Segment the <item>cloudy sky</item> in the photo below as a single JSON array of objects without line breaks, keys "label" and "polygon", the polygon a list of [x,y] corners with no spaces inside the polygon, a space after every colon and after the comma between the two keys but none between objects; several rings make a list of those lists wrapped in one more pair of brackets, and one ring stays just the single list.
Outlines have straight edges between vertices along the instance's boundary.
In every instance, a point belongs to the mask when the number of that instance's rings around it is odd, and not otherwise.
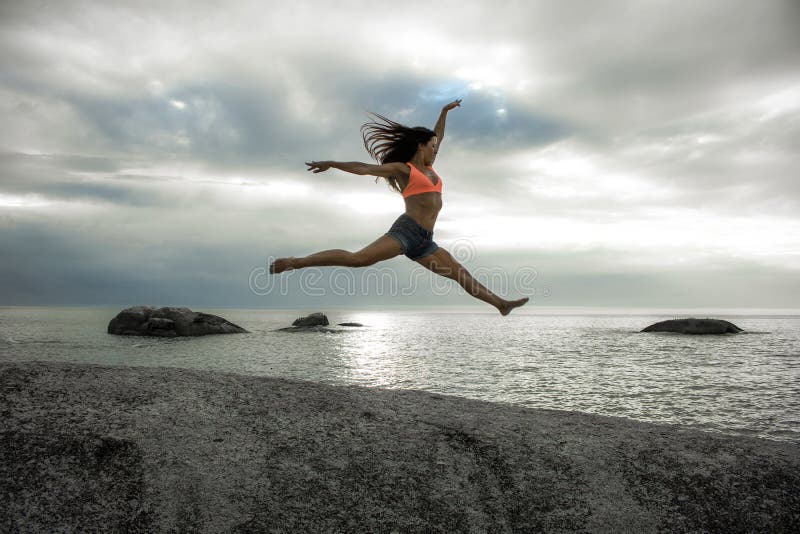
[{"label": "cloudy sky", "polygon": [[458,305],[489,307],[420,272],[421,267],[402,256],[375,266],[370,280],[364,269],[264,274],[271,257],[304,255],[326,248],[357,250],[381,236],[403,210],[403,200],[382,182],[337,171],[306,173],[305,160],[369,161],[358,130],[371,110],[408,124],[432,127],[443,104],[460,97],[463,106],[451,112],[436,167],[444,182],[444,203],[434,238],[504,296],[530,295],[534,306],[714,307],[799,308],[800,275],[800,3],[790,0],[649,1],[295,2],[136,2],[2,2],[0,12],[0,305],[165,305],[297,308]]}]

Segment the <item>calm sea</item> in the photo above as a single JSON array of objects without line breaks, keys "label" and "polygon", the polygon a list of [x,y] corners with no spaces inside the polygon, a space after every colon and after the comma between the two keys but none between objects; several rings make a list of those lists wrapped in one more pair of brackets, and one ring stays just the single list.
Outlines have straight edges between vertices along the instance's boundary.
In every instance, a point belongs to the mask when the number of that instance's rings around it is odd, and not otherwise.
[{"label": "calm sea", "polygon": [[610,310],[548,309],[516,310],[506,318],[490,311],[460,310],[325,311],[332,323],[359,322],[366,326],[335,333],[293,333],[275,332],[311,310],[194,309],[220,315],[252,332],[245,334],[170,339],[114,336],[106,334],[107,323],[121,308],[0,307],[0,361],[49,361],[193,368],[317,381],[326,383],[416,389],[533,407],[580,411],[664,423],[677,423],[725,433],[750,435],[800,443],[800,315],[770,315],[732,310],[712,315],[735,323],[747,333],[722,336],[691,336],[639,333],[643,327],[664,319],[708,314],[627,312]]}]

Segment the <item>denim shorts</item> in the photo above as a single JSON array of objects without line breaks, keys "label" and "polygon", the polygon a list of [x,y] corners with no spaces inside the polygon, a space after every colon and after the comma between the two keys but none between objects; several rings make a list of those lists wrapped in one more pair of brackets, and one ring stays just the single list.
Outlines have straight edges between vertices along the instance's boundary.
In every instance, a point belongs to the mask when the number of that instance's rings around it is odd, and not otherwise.
[{"label": "denim shorts", "polygon": [[400,244],[405,255],[410,259],[415,261],[428,255],[436,251],[439,247],[432,239],[434,233],[420,226],[413,218],[403,213],[393,224],[390,229],[386,234],[396,239]]}]

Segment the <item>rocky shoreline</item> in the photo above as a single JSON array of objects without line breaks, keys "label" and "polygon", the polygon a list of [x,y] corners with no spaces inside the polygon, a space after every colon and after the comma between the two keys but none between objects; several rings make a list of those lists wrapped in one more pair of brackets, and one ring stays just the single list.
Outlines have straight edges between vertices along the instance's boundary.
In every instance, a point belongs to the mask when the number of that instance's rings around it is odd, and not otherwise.
[{"label": "rocky shoreline", "polygon": [[684,428],[571,412],[539,410],[413,391],[370,389],[194,370],[45,363],[1,363],[0,368],[0,401],[2,456],[0,463],[0,531],[332,531],[473,532],[490,531],[629,532],[692,531],[800,531],[800,445],[701,432]]}]

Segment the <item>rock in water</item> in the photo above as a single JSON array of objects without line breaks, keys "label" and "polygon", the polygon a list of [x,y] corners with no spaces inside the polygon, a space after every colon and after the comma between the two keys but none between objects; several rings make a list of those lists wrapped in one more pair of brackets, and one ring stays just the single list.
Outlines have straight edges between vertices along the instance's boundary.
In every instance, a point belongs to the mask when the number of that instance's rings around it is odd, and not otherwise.
[{"label": "rock in water", "polygon": [[738,333],[744,331],[732,323],[723,320],[706,318],[704,319],[692,318],[661,321],[643,329],[642,332],[670,332],[699,335],[706,334],[715,334]]},{"label": "rock in water", "polygon": [[323,313],[319,312],[315,312],[307,316],[296,319],[292,324],[292,326],[308,327],[311,326],[325,326],[329,325],[328,319]]},{"label": "rock in water", "polygon": [[[278,329],[277,331],[286,332],[313,332],[336,333],[342,333],[344,329],[328,328],[329,322],[328,318],[322,312],[316,312],[307,316],[296,319],[292,324],[292,326]],[[350,323],[339,323],[338,326],[359,327],[364,327],[359,323],[348,322]]]},{"label": "rock in water", "polygon": [[110,322],[107,330],[109,334],[124,335],[156,336],[161,337],[198,336],[214,334],[247,333],[246,330],[216,315],[196,312],[184,307],[168,307],[156,308],[145,306],[135,306],[121,311]]}]

